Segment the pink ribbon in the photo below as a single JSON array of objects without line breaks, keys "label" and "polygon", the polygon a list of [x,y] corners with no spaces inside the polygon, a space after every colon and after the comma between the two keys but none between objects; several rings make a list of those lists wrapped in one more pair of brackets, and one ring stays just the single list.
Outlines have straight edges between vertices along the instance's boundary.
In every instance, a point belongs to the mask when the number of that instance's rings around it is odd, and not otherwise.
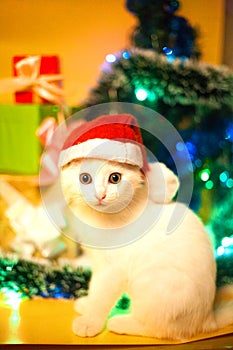
[{"label": "pink ribbon", "polygon": [[42,157],[41,162],[40,181],[40,185],[45,186],[50,185],[55,182],[59,174],[58,162],[61,149],[65,140],[71,132],[85,121],[81,120],[74,121],[67,127],[65,123],[58,125],[55,118],[49,117],[44,119],[36,133],[40,140],[42,144],[46,149]]}]

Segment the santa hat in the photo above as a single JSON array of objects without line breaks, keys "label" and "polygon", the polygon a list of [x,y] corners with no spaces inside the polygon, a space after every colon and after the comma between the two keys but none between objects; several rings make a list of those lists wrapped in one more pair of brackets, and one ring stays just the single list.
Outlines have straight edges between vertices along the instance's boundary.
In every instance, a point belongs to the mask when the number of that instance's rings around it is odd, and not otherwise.
[{"label": "santa hat", "polygon": [[167,168],[164,164],[160,163],[148,164],[140,130],[136,119],[132,115],[124,114],[118,114],[116,115],[105,115],[97,118],[89,122],[84,123],[72,132],[64,144],[60,156],[60,166],[63,166],[76,159],[84,158],[101,159],[120,162],[138,166],[147,177],[149,185],[149,193],[150,197],[154,202],[163,203],[171,201],[178,189],[179,185],[178,180],[174,173]]}]

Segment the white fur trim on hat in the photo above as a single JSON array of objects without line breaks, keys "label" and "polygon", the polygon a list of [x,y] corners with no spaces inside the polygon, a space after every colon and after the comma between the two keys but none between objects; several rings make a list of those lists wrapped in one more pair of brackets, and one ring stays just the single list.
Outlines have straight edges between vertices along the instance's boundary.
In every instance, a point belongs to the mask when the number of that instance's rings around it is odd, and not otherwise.
[{"label": "white fur trim on hat", "polygon": [[114,140],[106,139],[94,138],[96,139],[91,139],[73,146],[61,151],[60,156],[59,162],[59,166],[63,166],[75,159],[84,158],[93,158],[110,160],[139,166],[141,169],[143,166],[143,159],[141,149],[137,144],[129,142],[122,142]]},{"label": "white fur trim on hat", "polygon": [[178,178],[170,169],[166,167],[166,165],[158,162],[149,164],[150,170],[146,173],[149,186],[149,196],[152,201],[156,203],[170,203],[173,198],[176,194],[179,188],[179,182]]}]

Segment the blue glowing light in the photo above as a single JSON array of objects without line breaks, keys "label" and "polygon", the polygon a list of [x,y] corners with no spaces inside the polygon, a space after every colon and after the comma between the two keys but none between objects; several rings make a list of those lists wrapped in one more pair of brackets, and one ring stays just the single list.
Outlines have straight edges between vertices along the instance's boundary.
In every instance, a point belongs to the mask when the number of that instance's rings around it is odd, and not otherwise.
[{"label": "blue glowing light", "polygon": [[176,150],[180,152],[184,151],[185,147],[183,143],[182,142],[178,142],[176,145]]},{"label": "blue glowing light", "polygon": [[197,150],[195,145],[191,142],[190,143],[189,141],[185,143],[187,148],[190,153],[194,155],[195,154]]},{"label": "blue glowing light", "polygon": [[169,56],[173,54],[173,50],[172,49],[165,46],[164,48],[163,46],[163,51],[167,57],[168,56]]},{"label": "blue glowing light", "polygon": [[196,167],[201,167],[202,165],[202,161],[200,159],[196,159],[195,162],[194,162]]},{"label": "blue glowing light", "polygon": [[129,59],[130,57],[130,56],[129,52],[125,51],[122,53],[122,57],[125,59]]},{"label": "blue glowing light", "polygon": [[231,124],[227,127],[226,132],[226,139],[231,140],[229,141],[233,142],[233,124]]},{"label": "blue glowing light", "polygon": [[222,182],[226,182],[228,179],[229,175],[228,171],[223,171],[225,172],[222,172],[219,176],[220,181]]},{"label": "blue glowing light", "polygon": [[226,183],[226,185],[228,188],[232,188],[233,186],[233,179],[231,178],[229,178]]},{"label": "blue glowing light", "polygon": [[225,250],[223,246],[220,246],[218,247],[216,252],[218,256],[222,256],[224,254]]}]

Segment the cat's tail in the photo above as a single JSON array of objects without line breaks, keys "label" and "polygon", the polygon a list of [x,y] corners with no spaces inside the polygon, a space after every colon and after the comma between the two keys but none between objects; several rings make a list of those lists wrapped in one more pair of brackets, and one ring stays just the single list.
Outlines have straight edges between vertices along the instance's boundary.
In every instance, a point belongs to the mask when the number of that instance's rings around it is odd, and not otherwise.
[{"label": "cat's tail", "polygon": [[223,287],[217,291],[216,298],[215,308],[214,312],[214,316],[217,327],[217,329],[220,329],[231,324],[233,324],[233,285],[229,285]]}]

